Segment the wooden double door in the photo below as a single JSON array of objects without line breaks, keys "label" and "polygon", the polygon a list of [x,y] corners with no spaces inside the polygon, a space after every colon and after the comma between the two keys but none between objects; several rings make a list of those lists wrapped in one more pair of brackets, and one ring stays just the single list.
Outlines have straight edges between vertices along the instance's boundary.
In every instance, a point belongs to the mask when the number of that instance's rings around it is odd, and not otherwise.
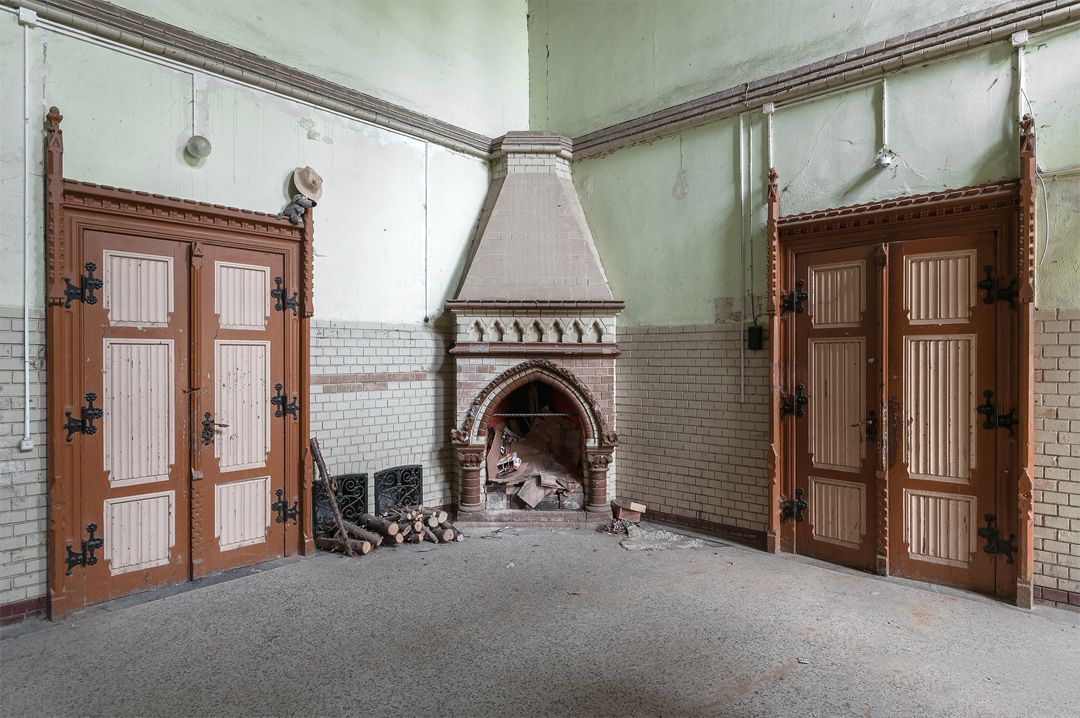
[{"label": "wooden double door", "polygon": [[90,604],[286,554],[286,526],[294,524],[297,482],[287,480],[286,442],[296,436],[296,333],[288,296],[271,296],[285,275],[286,254],[202,241],[145,236],[131,231],[88,228],[78,233],[78,266],[96,270],[89,294],[74,300],[74,353],[60,360],[74,369],[73,376],[85,405],[66,409],[84,424],[69,423],[65,440],[78,448],[75,517],[77,528],[96,527],[96,563],[72,567],[81,578],[83,597],[72,602]]},{"label": "wooden double door", "polygon": [[998,233],[986,231],[900,239],[794,252],[792,288],[798,292],[789,307],[793,325],[791,392],[785,396],[783,411],[794,451],[789,518],[793,519],[795,552],[840,564],[1006,596],[1016,583],[1008,539],[1016,509],[1005,488],[1014,477],[1015,451],[1009,412],[1015,401],[1015,367],[1006,348],[1013,346],[1008,302],[981,281],[1003,265]]}]

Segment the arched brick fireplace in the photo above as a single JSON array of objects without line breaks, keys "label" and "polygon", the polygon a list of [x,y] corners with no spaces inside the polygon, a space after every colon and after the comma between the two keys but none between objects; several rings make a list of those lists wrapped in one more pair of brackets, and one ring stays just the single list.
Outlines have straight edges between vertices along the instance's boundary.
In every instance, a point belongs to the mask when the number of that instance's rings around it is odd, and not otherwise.
[{"label": "arched brick fireplace", "polygon": [[[454,430],[452,436],[461,469],[461,483],[459,509],[465,512],[482,510],[485,506],[481,489],[486,457],[491,448],[489,430],[496,418],[496,409],[518,390],[536,382],[551,388],[571,406],[581,434],[582,464],[585,470],[585,509],[594,512],[607,511],[607,475],[613,452],[618,443],[617,435],[612,430],[601,399],[597,398],[587,384],[568,368],[546,359],[531,359],[520,362],[501,372],[480,389],[469,405],[460,427]],[[601,397],[608,399],[609,411],[613,400],[613,359],[607,359],[612,364],[610,378],[603,366],[590,361],[591,377],[600,387]],[[472,364],[471,369],[490,366]]]},{"label": "arched brick fireplace", "polygon": [[[615,446],[615,361],[618,354],[615,317],[624,305],[612,296],[571,177],[569,140],[558,135],[528,132],[510,133],[496,141],[491,185],[478,225],[478,236],[456,299],[446,304],[456,318],[456,341],[450,353],[455,357],[457,388],[457,426],[451,436],[460,464],[459,509],[468,513],[514,505],[492,506],[488,491],[507,470],[501,461],[493,472],[493,428],[501,421],[499,450],[505,452],[508,435],[539,457],[543,439],[556,455],[531,477],[561,497],[557,508],[569,507],[594,512],[608,511],[608,476]],[[530,444],[537,423],[557,418],[560,425]],[[530,388],[547,398],[530,408],[515,393]],[[543,508],[526,500],[526,508]]]}]

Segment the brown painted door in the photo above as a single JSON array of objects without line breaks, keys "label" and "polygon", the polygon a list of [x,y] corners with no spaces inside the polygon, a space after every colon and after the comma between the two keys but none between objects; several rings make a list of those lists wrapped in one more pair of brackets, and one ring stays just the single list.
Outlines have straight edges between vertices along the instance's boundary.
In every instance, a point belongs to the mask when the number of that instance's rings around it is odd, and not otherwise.
[{"label": "brown painted door", "polygon": [[82,302],[81,354],[70,359],[84,393],[94,393],[94,404],[103,414],[94,421],[95,432],[71,434],[82,468],[78,500],[82,526],[93,523],[104,544],[96,553],[98,565],[75,568],[85,580],[86,603],[96,603],[127,594],[185,580],[189,574],[188,426],[185,393],[189,356],[187,244],[97,231],[85,231],[81,238],[81,260],[95,264],[104,286],[96,292],[96,302]]},{"label": "brown painted door", "polygon": [[890,441],[890,550],[892,574],[994,594],[996,570],[1006,559],[985,553],[977,530],[986,525],[986,514],[1001,518],[1000,531],[1009,531],[1008,519],[998,505],[999,474],[1008,461],[998,455],[1009,437],[1005,429],[983,427],[987,417],[977,412],[986,391],[994,392],[990,400],[1005,412],[1013,407],[1006,366],[998,366],[998,312],[1009,311],[1001,303],[985,304],[977,285],[986,265],[998,265],[993,234],[973,235],[896,242],[890,245],[890,358],[889,363]]},{"label": "brown painted door", "polygon": [[869,245],[834,250],[800,253],[796,259],[796,287],[800,281],[806,293],[803,311],[794,315],[796,356],[793,388],[805,398],[805,405],[796,398],[794,415],[784,419],[795,423],[795,497],[807,503],[796,525],[796,552],[861,569],[874,569],[876,552],[876,512],[875,489],[878,463],[875,451],[881,390],[880,321],[880,289],[878,247]]},{"label": "brown painted door", "polygon": [[270,293],[283,273],[283,257],[278,254],[204,245],[193,252],[194,278],[198,300],[194,320],[200,329],[196,348],[197,364],[192,378],[198,388],[192,392],[193,425],[198,428],[193,447],[193,574],[199,576],[284,555],[285,529],[272,505],[285,495],[285,444],[287,428],[298,419],[271,401],[278,384],[290,403],[297,387],[287,386],[284,348],[286,313],[277,309]]}]

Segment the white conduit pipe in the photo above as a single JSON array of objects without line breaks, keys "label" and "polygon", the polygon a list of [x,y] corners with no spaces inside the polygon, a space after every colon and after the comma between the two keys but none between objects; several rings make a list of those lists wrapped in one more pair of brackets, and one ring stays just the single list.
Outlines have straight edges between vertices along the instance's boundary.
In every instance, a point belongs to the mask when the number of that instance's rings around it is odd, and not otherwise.
[{"label": "white conduit pipe", "polygon": [[746,338],[746,315],[747,311],[746,290],[746,194],[744,169],[745,159],[745,130],[744,125],[745,113],[739,113],[739,146],[738,171],[740,219],[740,279],[742,308],[741,317],[740,360],[740,402],[745,402],[745,360]]},{"label": "white conduit pipe", "polygon": [[887,81],[886,77],[882,77],[881,84],[881,91],[882,143],[883,150],[889,148],[888,133],[888,108]]},{"label": "white conduit pipe", "polygon": [[24,116],[23,150],[24,160],[23,195],[23,357],[24,410],[23,435],[18,445],[20,451],[30,451],[35,447],[31,434],[31,402],[30,380],[31,372],[30,349],[30,298],[31,264],[30,259],[32,230],[30,215],[31,210],[30,187],[31,165],[30,116],[30,32],[37,22],[37,13],[24,9],[19,10],[18,21],[23,27],[23,94]]}]

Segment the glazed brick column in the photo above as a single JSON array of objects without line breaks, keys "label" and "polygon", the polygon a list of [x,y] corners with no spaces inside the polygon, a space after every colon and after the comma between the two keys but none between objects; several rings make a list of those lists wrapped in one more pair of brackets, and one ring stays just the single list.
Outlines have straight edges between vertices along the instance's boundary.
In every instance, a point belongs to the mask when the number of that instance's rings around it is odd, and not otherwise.
[{"label": "glazed brick column", "polygon": [[1035,402],[1036,406],[1035,543],[1035,597],[1039,602],[1080,611],[1080,309],[1061,309],[1036,312]]},{"label": "glazed brick column", "polygon": [[30,335],[31,367],[31,435],[35,448],[27,453],[17,448],[23,433],[24,392],[23,325],[22,307],[0,307],[0,624],[15,621],[43,610],[46,591],[46,517],[47,513],[45,411],[45,321],[40,311],[31,314]]}]

